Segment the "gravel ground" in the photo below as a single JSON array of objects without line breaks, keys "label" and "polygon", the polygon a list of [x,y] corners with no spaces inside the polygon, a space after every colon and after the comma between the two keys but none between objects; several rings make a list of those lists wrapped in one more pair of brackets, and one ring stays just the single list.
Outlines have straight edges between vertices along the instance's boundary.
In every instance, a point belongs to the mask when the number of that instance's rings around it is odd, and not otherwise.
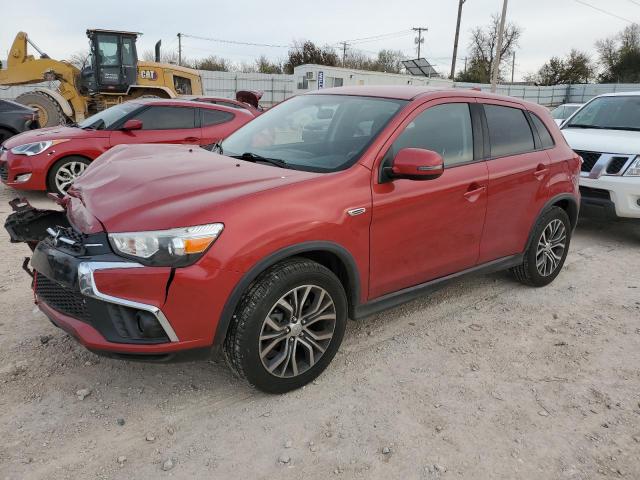
[{"label": "gravel ground", "polygon": [[[37,479],[261,478],[470,479],[557,479],[640,478],[640,225],[580,222],[564,270],[551,286],[536,290],[516,284],[507,274],[467,277],[426,298],[349,325],[342,348],[327,371],[313,384],[284,396],[266,396],[235,379],[224,365],[211,362],[156,365],[109,360],[90,354],[50,323],[34,306],[28,279],[20,267],[28,247],[8,244],[6,232],[1,229],[0,346],[0,479]],[[16,194],[0,186],[0,217],[4,219],[9,209],[5,202]],[[36,205],[48,204],[43,194],[29,194]]]}]

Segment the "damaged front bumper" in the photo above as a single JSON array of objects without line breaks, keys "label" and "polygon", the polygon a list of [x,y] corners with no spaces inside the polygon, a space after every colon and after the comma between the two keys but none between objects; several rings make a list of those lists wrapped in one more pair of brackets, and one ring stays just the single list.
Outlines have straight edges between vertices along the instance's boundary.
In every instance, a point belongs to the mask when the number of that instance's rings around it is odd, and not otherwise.
[{"label": "damaged front bumper", "polygon": [[[165,299],[169,269],[154,269],[122,258],[112,252],[105,232],[86,234],[76,231],[69,223],[64,211],[35,209],[26,200],[16,200],[10,203],[14,211],[6,220],[5,225],[12,242],[26,242],[33,251],[32,257],[25,260],[24,268],[33,278],[32,284],[37,305],[55,325],[68,332],[89,349],[97,353],[126,356],[141,355],[153,359],[161,359],[174,351],[174,347],[185,349],[161,307]],[[126,285],[136,299],[126,298],[113,293],[122,291],[118,284]],[[145,297],[154,297],[152,302],[139,301]],[[149,276],[153,276],[155,280],[149,282]]]}]

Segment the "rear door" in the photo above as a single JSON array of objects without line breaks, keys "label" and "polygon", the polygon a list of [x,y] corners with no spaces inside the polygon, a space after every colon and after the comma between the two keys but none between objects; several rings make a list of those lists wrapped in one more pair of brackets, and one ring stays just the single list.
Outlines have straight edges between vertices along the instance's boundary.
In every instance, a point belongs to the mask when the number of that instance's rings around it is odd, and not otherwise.
[{"label": "rear door", "polygon": [[543,149],[538,148],[539,140],[527,112],[518,104],[503,101],[482,99],[485,125],[485,134],[489,142],[490,157],[487,163],[489,174],[487,215],[480,250],[479,264],[523,252],[534,220],[548,198],[547,185],[549,177],[549,157]]},{"label": "rear door", "polygon": [[[370,268],[370,298],[374,298],[472,267],[477,263],[487,200],[486,189],[488,174],[482,151],[482,126],[475,112],[475,99],[466,98],[449,98],[430,102],[413,111],[391,138],[377,167],[373,187],[373,208],[370,238],[371,253]],[[443,156],[445,167],[444,175],[436,179],[420,181],[401,179],[383,182],[379,177],[380,168],[391,166],[395,155],[401,148],[420,148],[436,151]]]},{"label": "rear door", "polygon": [[192,144],[199,144],[202,138],[200,124],[199,109],[194,107],[161,105],[150,105],[149,107],[136,113],[128,119],[136,119],[141,121],[143,125],[141,130],[124,131],[120,130],[113,131],[111,135],[111,146],[122,144],[151,143]]}]

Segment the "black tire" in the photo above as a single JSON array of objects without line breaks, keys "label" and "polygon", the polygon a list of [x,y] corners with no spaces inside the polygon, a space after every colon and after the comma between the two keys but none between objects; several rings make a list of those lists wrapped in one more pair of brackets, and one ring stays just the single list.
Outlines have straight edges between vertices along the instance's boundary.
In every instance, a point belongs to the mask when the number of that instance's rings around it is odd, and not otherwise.
[{"label": "black tire", "polygon": [[91,161],[84,157],[78,156],[68,156],[59,160],[52,166],[47,175],[47,187],[48,191],[64,195],[66,194],[66,189],[60,189],[56,181],[56,178],[61,170],[66,167],[71,168],[73,164],[83,164],[85,170]]},{"label": "black tire", "polygon": [[14,133],[13,132],[9,130],[4,128],[0,128],[0,145],[2,145],[2,143],[14,135]]},{"label": "black tire", "polygon": [[[348,314],[345,290],[336,275],[324,266],[304,258],[292,258],[275,265],[261,274],[245,293],[240,301],[228,330],[224,343],[224,352],[228,365],[238,376],[245,379],[258,389],[268,393],[283,393],[299,388],[315,379],[331,362],[343,339]],[[325,291],[333,302],[332,312],[335,312],[335,321],[332,325],[333,331],[324,351],[314,363],[302,359],[302,364],[307,369],[288,377],[279,376],[269,371],[261,358],[260,351],[262,347],[260,336],[262,334],[267,316],[278,308],[277,303],[288,293],[297,288],[303,289],[309,286]],[[306,354],[301,345],[303,341],[308,341],[309,337],[306,330],[299,334],[301,340],[293,333],[285,333],[284,349],[292,349],[294,360]],[[292,316],[290,320],[283,319],[284,325],[291,321],[295,322],[296,318]],[[304,302],[305,296],[301,303],[308,306],[311,301]],[[287,342],[293,342],[293,347],[289,347]]]},{"label": "black tire", "polygon": [[[552,207],[541,215],[535,225],[530,243],[524,255],[523,264],[510,269],[515,278],[522,283],[530,286],[541,287],[550,284],[558,275],[562,269],[569,249],[572,231],[571,223],[567,214],[561,207]],[[549,232],[557,222],[561,222],[564,229],[565,240],[564,245],[560,253],[559,245],[548,255],[543,251],[541,256],[539,256],[539,248],[545,250],[541,244],[541,240],[545,232]],[[540,260],[553,262],[550,255],[561,258],[554,260],[557,262],[545,272],[546,266],[539,266]],[[552,242],[546,242],[550,245]]]},{"label": "black tire", "polygon": [[50,96],[43,92],[37,91],[20,94],[16,99],[17,102],[30,107],[37,109],[39,114],[39,124],[41,128],[66,124],[67,118],[62,110],[61,106]]}]

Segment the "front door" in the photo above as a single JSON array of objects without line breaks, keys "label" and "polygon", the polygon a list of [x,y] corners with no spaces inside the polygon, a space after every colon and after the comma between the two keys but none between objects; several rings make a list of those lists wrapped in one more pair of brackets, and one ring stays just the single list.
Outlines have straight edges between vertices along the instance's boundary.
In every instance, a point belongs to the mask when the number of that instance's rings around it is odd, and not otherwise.
[{"label": "front door", "polygon": [[128,119],[136,119],[142,122],[142,129],[128,131],[114,130],[111,135],[111,146],[122,144],[155,143],[184,144],[199,144],[202,138],[200,125],[199,108],[161,105],[152,105]]},{"label": "front door", "polygon": [[481,123],[472,120],[470,98],[455,100],[448,98],[427,103],[410,114],[387,144],[376,167],[378,173],[382,167],[391,165],[399,149],[411,147],[436,151],[444,158],[445,173],[437,179],[420,181],[403,179],[384,181],[375,172],[373,187],[373,208],[370,241],[371,247],[369,299],[416,285],[472,267],[477,264],[487,201],[486,187],[488,175],[482,152]]}]

